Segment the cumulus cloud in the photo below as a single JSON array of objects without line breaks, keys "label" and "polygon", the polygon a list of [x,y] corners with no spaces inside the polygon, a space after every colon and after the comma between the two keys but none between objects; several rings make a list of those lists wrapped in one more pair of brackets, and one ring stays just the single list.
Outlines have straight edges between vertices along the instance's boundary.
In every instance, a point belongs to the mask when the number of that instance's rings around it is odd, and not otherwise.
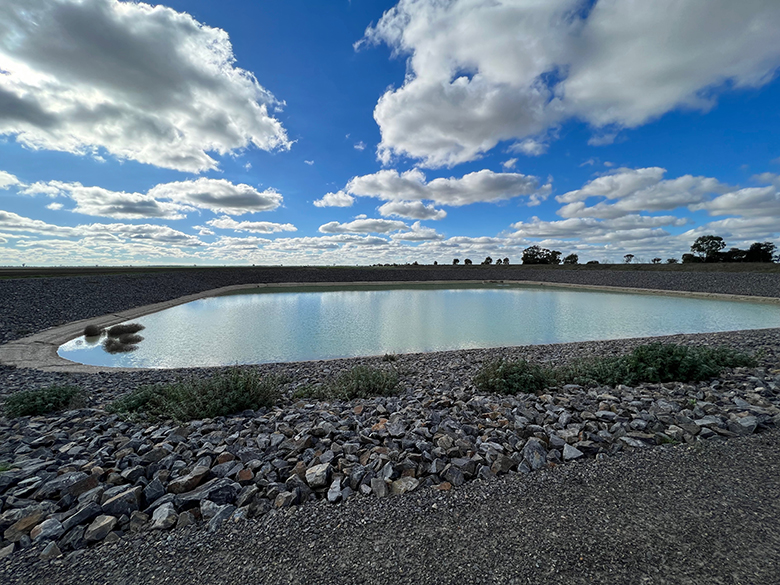
[{"label": "cumulus cloud", "polygon": [[341,191],[334,193],[328,193],[321,199],[313,201],[313,204],[318,207],[348,207],[352,206],[354,202],[354,198],[348,194]]},{"label": "cumulus cloud", "polygon": [[29,0],[0,4],[0,134],[11,135],[25,147],[96,155],[101,148],[116,157],[188,172],[198,172],[218,168],[218,162],[209,153],[222,155],[252,146],[265,150],[286,149],[291,144],[281,123],[268,112],[283,106],[251,73],[236,66],[232,46],[226,31],[201,24],[187,14],[162,6],[112,0]]},{"label": "cumulus cloud", "polygon": [[319,229],[320,233],[336,234],[359,233],[387,233],[405,229],[408,227],[404,222],[391,220],[366,218],[364,219],[357,219],[351,222],[345,223],[340,223],[335,221],[324,224]]},{"label": "cumulus cloud", "polygon": [[689,223],[687,219],[670,216],[660,216],[656,217],[635,215],[630,215],[618,218],[602,220],[594,218],[573,218],[557,221],[543,221],[536,217],[531,218],[530,222],[516,222],[511,227],[517,231],[512,235],[522,238],[545,238],[568,239],[577,238],[587,242],[597,241],[602,242],[653,237],[668,236],[669,232],[659,228],[670,226],[683,226]]},{"label": "cumulus cloud", "polygon": [[240,232],[265,233],[271,233],[297,231],[297,228],[292,224],[282,224],[263,221],[257,222],[243,221],[239,222],[227,216],[211,220],[205,223],[215,228],[222,229],[228,229]]},{"label": "cumulus cloud", "polygon": [[425,220],[440,220],[448,216],[445,210],[437,209],[431,204],[427,205],[419,201],[390,201],[379,207],[378,210],[382,216],[394,216],[412,219]]},{"label": "cumulus cloud", "polygon": [[780,62],[780,45],[775,38],[780,27],[780,6],[775,0],[743,0],[735,11],[732,0],[660,0],[650,3],[602,0],[591,5],[575,0],[475,2],[471,0],[401,0],[367,31],[357,46],[386,43],[396,55],[407,57],[407,74],[401,87],[388,89],[378,102],[373,114],[382,132],[377,156],[386,163],[398,155],[419,159],[427,167],[450,166],[477,158],[501,141],[514,139],[516,150],[534,155],[543,147],[546,133],[570,117],[579,117],[597,129],[592,143],[613,142],[619,129],[639,126],[680,106],[707,111],[724,88],[758,87],[770,82]]},{"label": "cumulus cloud", "polygon": [[57,211],[61,210],[64,206],[63,204],[55,202],[49,203],[51,204],[46,205],[46,208],[50,210]]},{"label": "cumulus cloud", "polygon": [[22,185],[18,178],[13,175],[9,173],[4,171],[0,171],[0,190],[8,189],[12,186],[17,186]]},{"label": "cumulus cloud", "polygon": [[506,170],[509,170],[514,169],[518,160],[517,158],[511,158],[501,163],[503,168]]},{"label": "cumulus cloud", "polygon": [[[706,201],[709,195],[726,192],[729,188],[715,179],[699,176],[685,175],[674,179],[664,180],[665,169],[656,167],[636,169],[621,168],[590,181],[580,189],[571,191],[556,197],[557,202],[566,203],[557,213],[562,217],[569,218],[582,217],[605,218],[616,218],[644,211],[649,212],[675,209],[679,207],[690,206]],[[585,201],[590,198],[602,198],[615,203],[609,203],[603,200],[591,206],[586,206]]]},{"label": "cumulus cloud", "polygon": [[436,229],[421,226],[421,222],[417,221],[411,227],[410,231],[398,233],[390,236],[393,241],[422,242],[427,241],[435,241],[442,240],[443,236],[434,230]]},{"label": "cumulus cloud", "polygon": [[354,148],[359,151],[361,151],[365,150],[366,146],[366,144],[362,141],[360,141],[354,144]]},{"label": "cumulus cloud", "polygon": [[711,215],[739,215],[743,217],[767,217],[780,218],[780,192],[776,186],[746,188],[727,193],[706,202],[691,207],[692,210],[705,210]]},{"label": "cumulus cloud", "polygon": [[196,180],[176,182],[160,184],[152,188],[147,194],[157,199],[166,199],[219,213],[234,215],[274,210],[280,206],[283,200],[283,196],[271,188],[261,192],[248,184],[234,184],[224,179],[215,179],[201,178]]},{"label": "cumulus cloud", "polygon": [[517,173],[497,173],[485,169],[467,174],[461,177],[437,178],[427,182],[424,173],[417,168],[401,173],[395,170],[382,170],[373,174],[355,177],[349,181],[344,191],[353,196],[374,197],[388,201],[418,201],[429,200],[438,205],[461,206],[479,202],[498,202],[520,196],[545,196],[552,188],[548,185],[540,187],[538,178]]}]

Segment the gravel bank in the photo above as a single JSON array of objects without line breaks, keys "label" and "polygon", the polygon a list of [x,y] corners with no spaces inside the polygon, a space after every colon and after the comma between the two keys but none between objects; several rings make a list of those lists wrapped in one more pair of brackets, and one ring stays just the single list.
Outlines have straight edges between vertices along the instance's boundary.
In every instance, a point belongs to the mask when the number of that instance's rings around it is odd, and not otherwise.
[{"label": "gravel bank", "polygon": [[[138,582],[150,580],[220,582],[241,578],[256,582],[431,582],[776,583],[780,545],[777,535],[780,456],[777,443],[780,420],[780,329],[663,338],[680,344],[720,344],[763,353],[758,368],[726,372],[721,379],[696,385],[676,384],[594,389],[560,388],[545,397],[478,396],[470,382],[483,361],[502,355],[560,364],[583,356],[620,354],[647,340],[624,340],[399,356],[393,364],[401,374],[402,395],[347,403],[283,403],[276,409],[179,427],[123,424],[97,409],[17,421],[0,420],[1,460],[13,460],[18,468],[0,476],[2,538],[0,573],[3,582]],[[331,268],[260,272],[222,271],[207,283],[187,276],[87,277],[100,293],[86,294],[83,278],[0,281],[0,303],[8,303],[6,292],[30,310],[22,315],[11,303],[2,308],[0,333],[8,340],[58,324],[240,282],[317,280],[344,281],[346,275]],[[574,272],[534,270],[532,280],[780,297],[779,275],[710,273]],[[96,408],[140,385],[184,375],[207,376],[215,369],[94,374],[58,374],[1,368],[0,387],[5,394],[58,381],[75,383],[88,391],[90,407]],[[359,363],[388,367],[377,358],[259,366],[262,372],[286,374],[298,383],[321,381]],[[351,272],[355,280],[381,280],[373,270]],[[429,270],[430,279],[454,279],[450,271]],[[387,280],[403,280],[408,271],[387,269]],[[507,280],[506,269],[490,268]]]}]

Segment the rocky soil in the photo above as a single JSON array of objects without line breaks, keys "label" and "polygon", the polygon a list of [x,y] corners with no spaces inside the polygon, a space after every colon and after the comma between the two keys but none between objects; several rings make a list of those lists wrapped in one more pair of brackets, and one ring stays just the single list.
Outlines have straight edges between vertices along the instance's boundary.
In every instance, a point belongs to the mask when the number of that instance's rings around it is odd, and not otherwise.
[{"label": "rocky soil", "polygon": [[[549,389],[543,396],[480,396],[471,381],[483,362],[501,355],[560,364],[587,355],[617,355],[646,340],[625,340],[397,356],[391,363],[374,358],[257,366],[261,372],[286,375],[294,386],[327,379],[358,363],[397,369],[402,382],[399,396],[342,402],[295,401],[288,397],[273,409],[182,424],[123,420],[102,410],[107,402],[141,385],[182,376],[210,376],[216,369],[85,374],[56,374],[0,368],[0,386],[4,394],[58,382],[74,383],[88,392],[89,408],[44,417],[0,418],[0,460],[11,468],[0,473],[0,551],[2,580],[45,579],[47,568],[59,567],[72,578],[83,559],[92,559],[92,571],[80,580],[104,582],[100,574],[114,565],[97,563],[92,551],[101,547],[126,554],[151,542],[217,546],[232,534],[245,534],[244,525],[268,534],[267,527],[287,523],[297,508],[320,518],[321,548],[338,541],[345,516],[364,509],[366,523],[375,522],[387,509],[385,502],[418,501],[450,507],[458,498],[480,486],[498,498],[495,485],[524,486],[535,477],[566,479],[566,469],[642,460],[650,453],[686,452],[692,448],[718,451],[720,442],[739,443],[756,434],[776,438],[780,415],[780,330],[677,336],[663,339],[675,343],[722,345],[759,353],[759,367],[728,370],[718,379],[700,383],[584,388],[572,385]],[[35,330],[54,324],[49,309],[42,308],[36,317],[2,317],[3,322],[26,322]],[[552,554],[528,582],[543,582]],[[484,572],[472,574],[475,581],[485,581],[487,558],[474,557]],[[98,308],[66,308],[73,320]],[[450,521],[441,538],[459,539]],[[779,460],[774,459],[774,481],[765,488],[777,489]],[[553,501],[564,502],[567,494],[551,492]],[[390,534],[376,546],[393,546]],[[326,548],[309,555],[320,560]],[[283,572],[267,582],[284,581]],[[138,304],[153,302],[140,294]],[[516,573],[502,573],[498,583]]]}]

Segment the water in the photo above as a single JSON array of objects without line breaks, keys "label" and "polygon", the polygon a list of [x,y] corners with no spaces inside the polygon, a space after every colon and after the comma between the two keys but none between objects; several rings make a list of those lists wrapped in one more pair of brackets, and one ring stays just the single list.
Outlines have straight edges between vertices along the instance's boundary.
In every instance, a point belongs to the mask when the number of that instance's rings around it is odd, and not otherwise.
[{"label": "water", "polygon": [[142,368],[171,368],[295,361],[401,353],[553,343],[763,328],[780,326],[780,305],[710,300],[668,296],[613,293],[516,285],[409,286],[389,288],[369,287],[348,289],[259,289],[265,292],[205,298],[133,320],[147,326],[140,334],[145,338],[133,353],[107,354],[98,343],[79,338],[60,346],[59,355],[73,361],[92,365]]}]

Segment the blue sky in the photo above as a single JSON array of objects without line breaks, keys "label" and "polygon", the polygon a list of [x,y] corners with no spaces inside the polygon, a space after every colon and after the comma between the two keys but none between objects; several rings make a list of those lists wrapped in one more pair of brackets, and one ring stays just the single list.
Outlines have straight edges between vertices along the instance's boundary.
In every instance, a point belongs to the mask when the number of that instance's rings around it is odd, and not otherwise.
[{"label": "blue sky", "polygon": [[536,244],[589,260],[620,262],[627,253],[642,261],[680,256],[700,234],[722,235],[729,247],[780,239],[780,5],[774,0],[656,0],[549,0],[253,1],[173,0],[158,6],[109,0],[14,0],[0,4],[0,265],[151,264],[295,264],[452,263],[452,259],[521,258],[523,248]]}]

